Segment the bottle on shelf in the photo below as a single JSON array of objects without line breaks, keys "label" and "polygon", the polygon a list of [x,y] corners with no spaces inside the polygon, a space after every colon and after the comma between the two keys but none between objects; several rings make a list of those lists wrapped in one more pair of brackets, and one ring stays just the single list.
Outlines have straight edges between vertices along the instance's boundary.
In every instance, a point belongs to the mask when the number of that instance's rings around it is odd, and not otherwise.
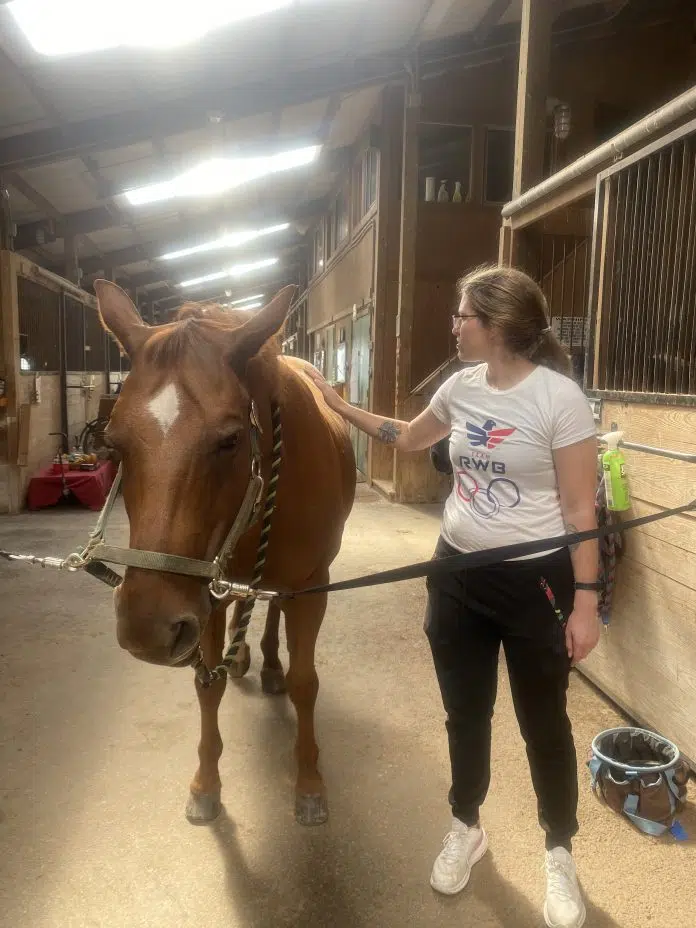
[{"label": "bottle on shelf", "polygon": [[449,202],[449,196],[447,188],[447,181],[442,179],[438,193],[437,200],[439,202]]}]

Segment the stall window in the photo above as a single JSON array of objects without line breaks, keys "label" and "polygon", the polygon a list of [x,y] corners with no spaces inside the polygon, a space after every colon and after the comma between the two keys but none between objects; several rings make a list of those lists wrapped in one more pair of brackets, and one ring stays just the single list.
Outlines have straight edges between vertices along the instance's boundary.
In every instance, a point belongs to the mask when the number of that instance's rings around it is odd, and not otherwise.
[{"label": "stall window", "polygon": [[354,171],[354,201],[355,219],[358,223],[367,213],[376,201],[377,193],[379,162],[379,151],[375,148],[369,148],[363,154]]},{"label": "stall window", "polygon": [[[456,193],[460,194],[463,202],[469,197],[470,190],[472,139],[472,129],[468,126],[447,126],[423,124],[419,131],[419,194],[421,199],[437,198],[440,191],[446,191],[448,201],[452,200]],[[433,191],[428,195],[428,177]]]}]

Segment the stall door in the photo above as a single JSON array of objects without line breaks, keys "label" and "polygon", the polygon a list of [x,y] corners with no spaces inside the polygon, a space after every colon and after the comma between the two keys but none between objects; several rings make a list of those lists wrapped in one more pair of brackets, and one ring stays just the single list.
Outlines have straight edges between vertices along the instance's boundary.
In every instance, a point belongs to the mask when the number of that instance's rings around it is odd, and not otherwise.
[{"label": "stall door", "polygon": [[[368,409],[371,347],[371,313],[366,313],[353,321],[352,330],[351,364],[350,377],[350,403],[364,409]],[[351,427],[352,441],[358,469],[363,475],[367,476],[368,440],[365,433]]]}]

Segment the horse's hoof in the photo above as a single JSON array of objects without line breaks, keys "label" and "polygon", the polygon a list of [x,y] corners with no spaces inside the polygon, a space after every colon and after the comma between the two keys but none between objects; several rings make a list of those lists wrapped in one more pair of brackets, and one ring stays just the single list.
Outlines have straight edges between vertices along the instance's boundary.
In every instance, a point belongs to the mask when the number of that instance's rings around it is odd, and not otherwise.
[{"label": "horse's hoof", "polygon": [[304,826],[314,826],[324,824],[328,818],[328,807],[327,802],[324,796],[320,794],[298,794],[296,797],[295,810],[295,816],[298,823]]},{"label": "horse's hoof", "polygon": [[250,667],[251,660],[250,649],[246,642],[236,657],[239,657],[228,665],[228,674],[231,678],[240,679],[246,675]]},{"label": "horse's hoof", "polygon": [[263,668],[261,671],[261,682],[263,692],[268,695],[280,695],[286,693],[286,687],[285,676],[283,670],[278,668]]},{"label": "horse's hoof", "polygon": [[221,802],[219,794],[195,794],[191,792],[186,807],[186,817],[191,824],[200,825],[206,824],[212,821],[220,814],[221,808]]}]

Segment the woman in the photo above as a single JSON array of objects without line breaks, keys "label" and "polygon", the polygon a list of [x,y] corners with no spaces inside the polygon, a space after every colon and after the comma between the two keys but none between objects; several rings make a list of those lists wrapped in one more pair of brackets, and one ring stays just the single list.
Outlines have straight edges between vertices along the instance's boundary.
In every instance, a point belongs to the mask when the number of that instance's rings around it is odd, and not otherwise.
[{"label": "woman", "polygon": [[[488,839],[478,816],[489,786],[491,729],[500,643],[504,646],[515,710],[526,745],[541,825],[546,834],[547,895],[544,910],[546,924],[555,928],[579,928],[586,917],[570,845],[577,830],[577,761],[565,702],[570,668],[592,650],[599,638],[597,604],[598,542],[588,541],[568,548],[429,578],[425,627],[447,716],[452,782],[449,798],[454,820],[432,869],[431,886],[440,892],[453,895],[466,887],[472,866],[485,854]],[[311,374],[330,406],[358,428],[404,452],[424,450],[448,435],[455,484],[446,504],[435,558],[595,528],[596,455],[595,422],[583,392],[571,378],[570,359],[548,326],[546,299],[534,281],[519,270],[495,267],[476,270],[459,281],[460,303],[452,324],[461,362],[481,362],[456,373],[439,388],[426,410],[411,422],[389,421],[343,402],[317,371]]]}]

